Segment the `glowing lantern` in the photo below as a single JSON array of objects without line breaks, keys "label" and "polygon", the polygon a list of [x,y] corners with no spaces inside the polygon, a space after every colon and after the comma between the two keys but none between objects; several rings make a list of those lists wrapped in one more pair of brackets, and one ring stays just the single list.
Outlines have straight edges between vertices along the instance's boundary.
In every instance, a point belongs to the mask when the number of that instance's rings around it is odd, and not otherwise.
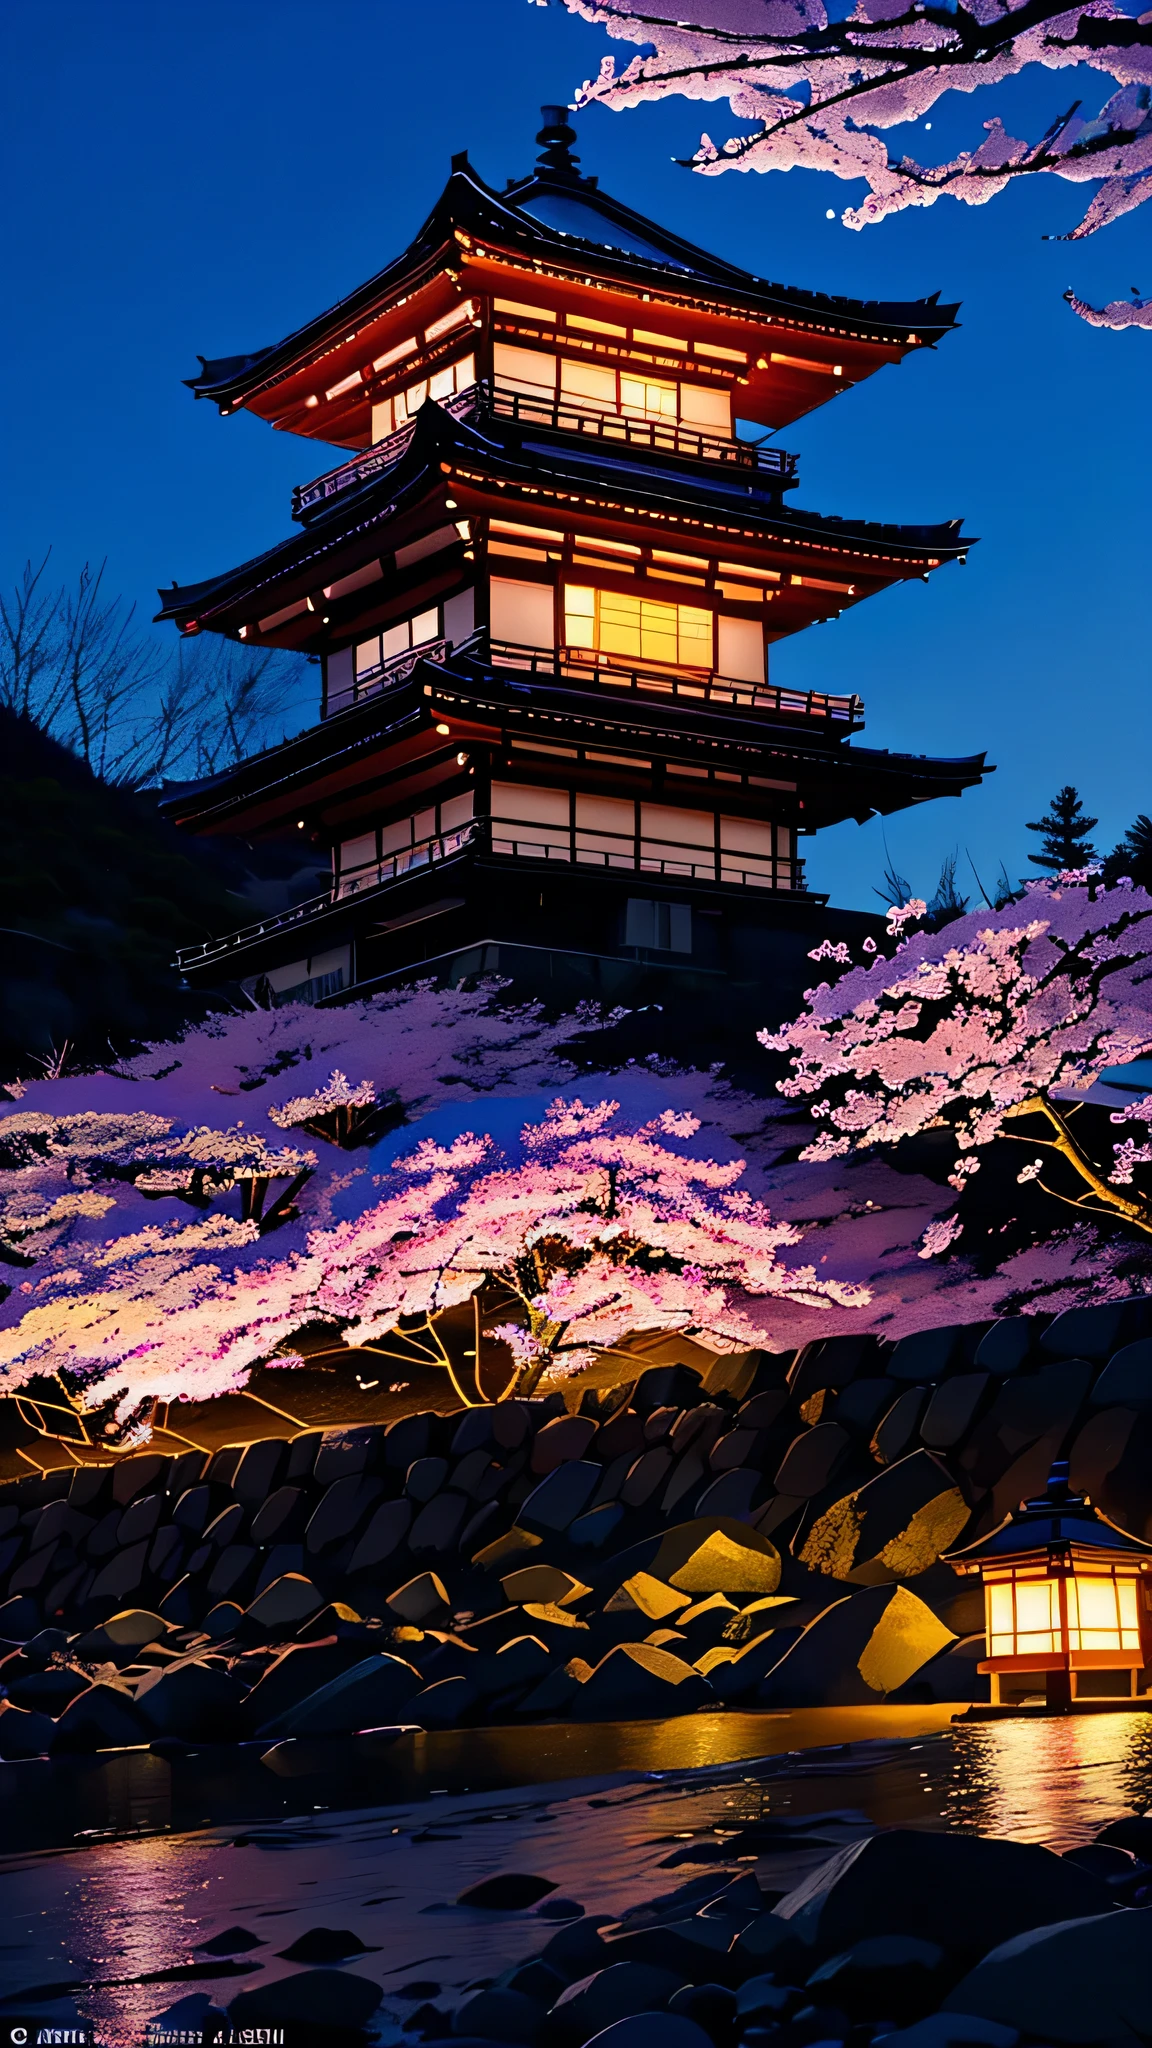
[{"label": "glowing lantern", "polygon": [[1137,1673],[1145,1663],[1141,1626],[1144,1592],[1152,1569],[1152,1545],[1130,1536],[1092,1508],[1087,1496],[1070,1493],[1067,1460],[1053,1464],[1044,1496],[1024,1502],[991,1535],[946,1557],[959,1574],[979,1574],[984,1585],[988,1655],[977,1668],[990,1674],[992,1703],[1009,1703],[1043,1687],[1048,1707],[1066,1707],[1077,1698],[1135,1696]]}]

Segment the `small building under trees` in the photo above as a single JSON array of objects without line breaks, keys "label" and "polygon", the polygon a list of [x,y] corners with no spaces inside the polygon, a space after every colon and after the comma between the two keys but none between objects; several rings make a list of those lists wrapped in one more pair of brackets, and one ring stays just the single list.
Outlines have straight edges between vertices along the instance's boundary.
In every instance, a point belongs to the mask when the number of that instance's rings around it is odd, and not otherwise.
[{"label": "small building under trees", "polygon": [[807,888],[802,842],[829,825],[895,811],[979,784],[985,758],[937,759],[858,746],[864,707],[852,690],[790,691],[771,679],[773,645],[883,590],[966,558],[960,524],[890,525],[793,510],[797,462],[773,434],[882,368],[945,339],[958,311],[936,301],[862,302],[766,283],[654,226],[579,172],[564,110],[547,108],[536,170],[497,193],[458,155],[445,190],[411,246],[380,274],[279,345],[204,365],[191,387],[228,416],[244,408],[278,428],[348,450],[348,459],[294,493],[295,536],[210,581],[162,592],[163,616],[182,630],[315,655],[323,675],[321,721],[297,737],[170,797],[168,815],[198,835],[302,833],[332,858],[331,886],[309,902],[181,954],[192,983],[238,980],[267,999],[321,999],[385,986],[417,965],[450,981],[493,970],[560,999],[718,993],[763,1021],[766,984],[781,1016],[796,1005],[812,943],[866,924]]}]

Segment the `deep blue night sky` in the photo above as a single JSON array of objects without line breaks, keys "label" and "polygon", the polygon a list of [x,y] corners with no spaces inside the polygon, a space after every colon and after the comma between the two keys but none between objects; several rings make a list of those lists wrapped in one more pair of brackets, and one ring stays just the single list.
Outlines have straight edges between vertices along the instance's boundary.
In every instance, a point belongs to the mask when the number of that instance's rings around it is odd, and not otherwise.
[{"label": "deep blue night sky", "polygon": [[[569,99],[608,46],[599,29],[519,0],[203,0],[193,9],[143,0],[42,0],[6,12],[7,319],[4,330],[7,451],[0,570],[5,582],[51,543],[60,573],[107,556],[109,581],[151,614],[157,584],[192,581],[254,554],[288,531],[289,486],[329,466],[325,452],[243,416],[225,423],[181,386],[196,360],[272,342],[382,266],[419,226],[460,148],[493,184],[531,165],[540,102]],[[890,593],[774,651],[773,680],[863,694],[869,745],[948,754],[985,748],[1000,768],[983,791],[888,821],[890,852],[919,893],[931,894],[942,853],[969,848],[984,878],[1021,873],[1030,836],[1022,829],[1065,779],[1077,782],[1106,849],[1140,810],[1152,811],[1147,459],[1149,335],[1090,330],[1061,301],[1068,284],[1095,303],[1152,288],[1152,208],[1075,245],[1041,240],[1078,220],[1091,190],[1037,177],[978,210],[946,200],[857,235],[826,219],[863,192],[812,174],[696,178],[676,166],[706,127],[717,141],[733,129],[725,108],[675,101],[654,110],[580,117],[582,166],[627,202],[765,277],[860,296],[962,298],[962,329],[937,351],[885,372],[780,437],[802,457],[797,503],[826,511],[908,521],[961,515],[982,540],[968,566]],[[892,138],[927,158],[975,144],[994,106],[1016,133],[1036,137],[1079,93],[1095,112],[1108,85],[1089,72],[1041,75],[937,108],[931,138]],[[841,903],[867,905],[885,855],[876,823],[824,835],[809,877]]]}]

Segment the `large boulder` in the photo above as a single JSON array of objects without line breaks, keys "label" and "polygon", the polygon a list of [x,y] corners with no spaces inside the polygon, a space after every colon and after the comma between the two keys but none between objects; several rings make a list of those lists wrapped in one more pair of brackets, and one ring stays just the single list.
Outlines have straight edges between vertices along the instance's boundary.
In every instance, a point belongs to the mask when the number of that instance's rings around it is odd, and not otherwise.
[{"label": "large boulder", "polygon": [[1047,1356],[1059,1359],[1086,1359],[1101,1363],[1118,1349],[1138,1339],[1152,1334],[1152,1299],[1132,1296],[1128,1299],[1065,1310],[1054,1318],[1040,1338],[1040,1351]]},{"label": "large boulder", "polygon": [[360,1729],[393,1725],[423,1684],[419,1673],[405,1660],[377,1652],[361,1660],[256,1731],[263,1737],[343,1735]]},{"label": "large boulder", "polygon": [[1090,1401],[1093,1407],[1117,1406],[1135,1409],[1152,1409],[1152,1337],[1144,1337],[1124,1346],[1111,1357],[1092,1390]]},{"label": "large boulder", "polygon": [[800,1551],[801,1562],[836,1579],[862,1584],[885,1584],[927,1571],[959,1536],[969,1518],[970,1508],[944,1466],[926,1450],[918,1450],[882,1471],[859,1488],[836,1501],[817,1517],[808,1531]]},{"label": "large boulder", "polygon": [[503,1576],[500,1582],[505,1599],[511,1604],[538,1603],[565,1607],[580,1600],[590,1589],[570,1573],[552,1565],[534,1564],[524,1566]]},{"label": "large boulder", "polygon": [[565,1415],[548,1421],[535,1437],[530,1458],[530,1469],[533,1474],[543,1477],[563,1463],[583,1459],[596,1433],[597,1425],[592,1417]]},{"label": "large boulder", "polygon": [[580,1720],[618,1720],[655,1718],[686,1713],[708,1703],[713,1695],[706,1679],[689,1664],[668,1651],[643,1643],[618,1644],[592,1669],[573,1705],[573,1716]]},{"label": "large boulder", "polygon": [[238,1739],[241,1732],[239,1713],[246,1689],[230,1672],[202,1663],[188,1663],[177,1669],[146,1676],[135,1693],[135,1703],[150,1726],[156,1732],[198,1741],[226,1741]]},{"label": "large boulder", "polygon": [[96,1683],[75,1698],[58,1718],[51,1745],[52,1753],[74,1752],[89,1753],[99,1750],[137,1746],[147,1742],[154,1732],[128,1694],[107,1683]]},{"label": "large boulder", "polygon": [[935,1943],[954,1956],[975,1959],[1015,1935],[1065,1919],[1109,1911],[1112,1898],[1103,1883],[1041,1846],[979,1836],[892,1828],[837,1851],[772,1908],[776,1917],[787,1921],[824,1956],[834,1955],[873,1935],[900,1933]]},{"label": "large boulder", "polygon": [[251,1602],[247,1610],[248,1618],[270,1636],[289,1632],[318,1611],[323,1604],[323,1597],[310,1579],[300,1574],[288,1573],[275,1580]]},{"label": "large boulder", "polygon": [[323,1687],[332,1679],[363,1661],[363,1641],[345,1639],[290,1644],[272,1663],[244,1701],[241,1717],[246,1734],[251,1734]]},{"label": "large boulder", "polygon": [[1152,2039],[1152,1938],[1147,1911],[1128,1909],[1037,1925],[994,1948],[945,1997],[943,2008],[992,2020],[1055,2044],[1107,2044],[1107,2048],[1136,2048]]},{"label": "large boulder", "polygon": [[133,1662],[137,1651],[161,1640],[169,1631],[169,1623],[150,1609],[131,1608],[112,1615],[99,1626],[80,1635],[72,1644],[73,1654],[85,1661],[96,1663],[111,1661],[121,1664]]},{"label": "large boulder", "polygon": [[351,1474],[334,1481],[325,1491],[308,1522],[305,1534],[305,1548],[310,1554],[318,1555],[330,1550],[358,1529],[383,1492],[383,1481],[361,1474]]},{"label": "large boulder", "polygon": [[846,1456],[852,1442],[848,1433],[836,1422],[821,1423],[794,1439],[777,1470],[774,1483],[776,1492],[802,1499],[808,1499],[823,1491]]},{"label": "large boulder", "polygon": [[376,1509],[354,1548],[349,1565],[349,1572],[374,1571],[392,1557],[404,1541],[413,1518],[412,1502],[406,1498],[388,1500]]},{"label": "large boulder", "polygon": [[250,1509],[265,1501],[280,1484],[288,1462],[290,1447],[288,1439],[268,1438],[251,1443],[245,1448],[232,1482],[232,1490],[237,1500]]},{"label": "large boulder", "polygon": [[852,1705],[874,1703],[896,1690],[953,1639],[951,1633],[916,1595],[902,1585],[867,1588],[833,1604],[810,1623],[767,1675],[757,1696],[760,1705],[780,1708],[819,1705]]},{"label": "large boulder", "polygon": [[282,1485],[270,1494],[258,1508],[253,1518],[251,1532],[252,1541],[260,1546],[299,1541],[303,1536],[311,1512],[308,1496],[300,1486]]},{"label": "large boulder", "polygon": [[48,1754],[57,1728],[54,1719],[44,1712],[25,1710],[8,1700],[0,1702],[0,1760],[19,1760]]},{"label": "large boulder", "polygon": [[585,1508],[601,1476],[601,1466],[590,1461],[572,1460],[559,1465],[541,1480],[519,1507],[518,1522],[529,1531],[562,1532]]},{"label": "large boulder", "polygon": [[[270,2025],[319,2029],[319,2038],[327,2039],[334,2030],[362,2030],[381,2002],[382,1987],[352,1971],[318,1969],[294,1972],[274,1982],[240,1993],[227,2008],[234,2028],[255,2029]],[[240,2038],[260,2039],[258,2032]]]},{"label": "large boulder", "polygon": [[921,1439],[929,1450],[948,1451],[963,1438],[971,1427],[990,1381],[990,1375],[984,1371],[956,1374],[935,1390],[930,1399],[921,1424]]},{"label": "large boulder", "polygon": [[687,1980],[683,1973],[636,1962],[621,1962],[607,1966],[568,1986],[552,2008],[546,2023],[548,2040],[559,2048],[578,2048],[618,2021],[640,2013],[662,2010]]}]

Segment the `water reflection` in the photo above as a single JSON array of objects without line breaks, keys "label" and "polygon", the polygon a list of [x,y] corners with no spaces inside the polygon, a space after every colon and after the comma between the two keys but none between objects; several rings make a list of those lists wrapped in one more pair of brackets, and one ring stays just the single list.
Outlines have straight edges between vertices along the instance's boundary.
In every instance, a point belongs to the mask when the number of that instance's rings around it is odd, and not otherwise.
[{"label": "water reflection", "polygon": [[955,1826],[1065,1848],[1089,1839],[1116,1814],[1152,1807],[1152,1717],[1128,1713],[951,1724],[952,1709],[880,1707],[768,1713],[706,1714],[659,1722],[493,1728],[279,1745],[272,1753],[257,1745],[162,1757],[142,1749],[104,1757],[0,1765],[0,1839],[8,1853],[135,1834],[187,1834],[210,1825],[254,1824],[325,1808],[331,1812],[407,1801],[431,1794],[494,1791],[630,1772],[677,1772],[746,1759],[772,1810],[804,1812],[843,1804],[860,1808],[881,1825]]}]

